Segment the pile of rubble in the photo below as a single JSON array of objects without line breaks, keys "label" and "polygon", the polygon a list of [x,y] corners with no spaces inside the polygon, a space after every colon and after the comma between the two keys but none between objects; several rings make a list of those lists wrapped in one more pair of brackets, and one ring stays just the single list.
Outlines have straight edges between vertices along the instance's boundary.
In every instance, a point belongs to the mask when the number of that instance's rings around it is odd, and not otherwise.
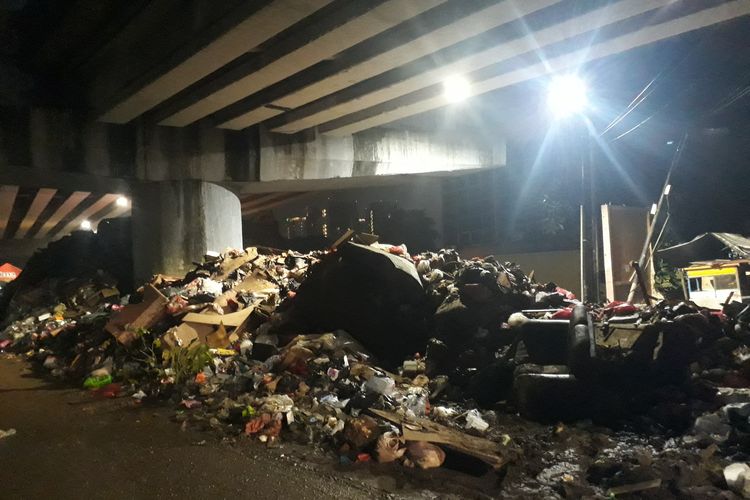
[{"label": "pile of rubble", "polygon": [[[81,276],[66,283],[65,293],[41,295],[35,302],[31,289],[11,299],[12,320],[0,334],[0,349],[26,354],[52,375],[80,382],[97,396],[171,400],[181,408],[175,417],[185,425],[200,425],[232,435],[245,435],[271,446],[285,438],[335,451],[341,462],[397,462],[417,468],[449,467],[477,474],[502,470],[505,489],[523,495],[596,495],[654,491],[726,493],[727,486],[743,494],[750,435],[750,309],[738,303],[728,304],[723,312],[702,310],[689,303],[642,306],[620,303],[586,307],[558,285],[537,283],[514,265],[488,258],[463,260],[452,250],[410,256],[403,246],[381,245],[366,235],[352,235],[328,251],[302,254],[257,247],[209,255],[183,278],[157,276],[131,296],[123,296],[105,275]],[[678,462],[685,467],[685,475],[672,470]]]}]

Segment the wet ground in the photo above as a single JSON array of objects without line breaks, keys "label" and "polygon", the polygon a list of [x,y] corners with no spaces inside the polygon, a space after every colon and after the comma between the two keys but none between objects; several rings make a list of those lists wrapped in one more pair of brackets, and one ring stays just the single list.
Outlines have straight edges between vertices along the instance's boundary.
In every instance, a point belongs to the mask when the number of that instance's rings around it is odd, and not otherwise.
[{"label": "wet ground", "polygon": [[[732,461],[719,455],[717,446],[651,433],[641,434],[598,427],[587,421],[569,425],[543,425],[527,421],[509,412],[498,412],[497,429],[508,435],[511,464],[500,472],[489,471],[478,477],[444,467],[429,470],[409,469],[397,464],[370,463],[341,465],[333,452],[291,442],[289,435],[271,449],[245,436],[225,436],[214,430],[202,430],[174,421],[175,408],[166,403],[143,406],[126,396],[115,399],[96,399],[90,393],[41,378],[21,358],[0,354],[0,430],[16,429],[16,435],[0,439],[0,499],[70,498],[105,499],[136,498],[251,498],[255,499],[386,498],[430,499],[487,498],[611,498],[612,489],[636,487],[636,491],[617,498],[681,499],[738,498],[723,485],[722,469]],[[734,452],[746,456],[744,446]]]},{"label": "wet ground", "polygon": [[335,457],[307,447],[286,443],[270,449],[242,437],[227,440],[211,432],[185,429],[170,420],[171,410],[165,406],[139,406],[129,397],[110,400],[95,399],[88,393],[41,379],[19,358],[0,355],[0,430],[16,429],[17,434],[0,440],[0,499],[69,498],[106,499],[125,498],[243,498],[265,499],[286,498],[305,499],[336,498],[488,498],[498,494],[490,483],[496,478],[477,478],[447,470],[407,471],[396,465],[365,464],[341,467],[335,464]]}]

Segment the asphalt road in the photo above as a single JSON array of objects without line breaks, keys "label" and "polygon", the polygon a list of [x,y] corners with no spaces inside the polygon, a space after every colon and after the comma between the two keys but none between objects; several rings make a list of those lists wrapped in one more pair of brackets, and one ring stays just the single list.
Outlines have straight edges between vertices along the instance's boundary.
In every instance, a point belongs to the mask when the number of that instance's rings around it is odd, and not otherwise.
[{"label": "asphalt road", "polygon": [[407,472],[398,466],[337,467],[331,456],[312,451],[309,447],[285,444],[272,450],[241,438],[228,443],[213,433],[182,428],[169,419],[170,411],[164,407],[140,407],[127,397],[100,401],[84,391],[54,385],[32,374],[26,363],[17,358],[0,355],[0,430],[16,429],[17,434],[0,440],[0,499],[66,498],[77,499],[163,498],[262,499],[291,498],[300,499],[343,498],[446,498],[487,497],[469,481],[463,485],[461,475],[444,470]]}]

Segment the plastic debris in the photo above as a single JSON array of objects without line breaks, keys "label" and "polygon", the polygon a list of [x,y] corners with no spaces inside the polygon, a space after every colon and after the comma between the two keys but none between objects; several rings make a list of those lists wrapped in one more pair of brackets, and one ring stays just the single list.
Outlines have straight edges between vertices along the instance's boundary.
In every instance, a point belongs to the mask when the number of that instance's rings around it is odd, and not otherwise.
[{"label": "plastic debris", "polygon": [[5,430],[0,429],[0,439],[3,439],[14,435],[18,432],[13,428],[9,428],[11,429]]},{"label": "plastic debris", "polygon": [[445,460],[445,452],[439,447],[431,443],[419,442],[407,442],[406,449],[406,457],[405,466],[416,466],[422,469],[436,468],[441,466]]},{"label": "plastic debris", "polygon": [[[255,248],[212,254],[183,277],[158,276],[130,296],[122,295],[106,274],[80,274],[64,292],[33,295],[51,282],[20,290],[10,304],[13,313],[0,334],[0,348],[22,354],[49,373],[88,387],[96,396],[172,401],[181,425],[207,428],[270,446],[287,439],[330,447],[343,463],[392,462],[420,468],[449,467],[476,469],[477,475],[513,463],[537,489],[513,491],[519,497],[600,497],[646,491],[696,497],[693,487],[709,488],[715,497],[722,481],[700,482],[703,469],[714,471],[743,456],[737,452],[750,437],[750,333],[744,304],[728,304],[724,311],[707,311],[686,302],[580,304],[572,293],[552,283],[537,283],[516,265],[490,257],[464,260],[453,249],[410,256],[403,246],[373,244],[352,238],[338,244],[335,252],[297,253]],[[747,465],[740,463],[724,468],[726,487],[745,496]],[[627,425],[628,433],[607,429],[614,419]],[[682,477],[654,478],[662,471],[680,469]]]},{"label": "plastic debris", "polygon": [[478,411],[474,409],[467,411],[466,418],[466,428],[475,430],[481,432],[485,432],[489,428],[489,424],[484,420],[482,418]]},{"label": "plastic debris", "polygon": [[106,386],[112,383],[112,377],[109,375],[102,375],[100,376],[92,376],[87,378],[84,382],[83,387],[89,389],[98,389]]},{"label": "plastic debris", "polygon": [[377,450],[377,461],[381,463],[386,463],[395,461],[401,459],[406,451],[406,448],[402,446],[400,438],[393,432],[385,432],[378,438],[376,450]]}]

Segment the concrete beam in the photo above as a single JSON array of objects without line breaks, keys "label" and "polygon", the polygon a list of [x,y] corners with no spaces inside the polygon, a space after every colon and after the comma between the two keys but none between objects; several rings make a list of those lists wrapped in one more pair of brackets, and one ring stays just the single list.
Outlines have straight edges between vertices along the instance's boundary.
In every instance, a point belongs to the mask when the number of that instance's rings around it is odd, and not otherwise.
[{"label": "concrete beam", "polygon": [[101,121],[116,123],[126,123],[239,57],[328,4],[333,0],[276,0],[261,2],[243,2],[226,16],[209,27],[208,33],[202,33],[198,40],[192,39],[167,61],[140,78],[139,85],[129,85],[129,94],[99,117]]},{"label": "concrete beam", "polygon": [[248,216],[274,208],[285,204],[308,194],[307,192],[289,192],[283,194],[283,196],[278,197],[265,203],[248,208],[244,207],[242,209],[242,216]]},{"label": "concrete beam", "polygon": [[49,232],[56,226],[82,202],[92,193],[80,191],[77,191],[72,193],[41,227],[34,237],[34,239],[43,239],[47,237]]},{"label": "concrete beam", "polygon": [[[670,4],[675,0],[624,0],[584,13],[570,8],[541,11],[517,22],[505,26],[497,33],[480,35],[460,46],[455,46],[401,68],[374,78],[294,110],[266,124],[272,131],[282,133],[293,133],[310,128],[433,86],[440,85],[446,77],[456,74],[467,74],[496,63],[508,60],[521,54],[537,52],[543,47],[564,41]],[[533,12],[542,4],[523,4]]]},{"label": "concrete beam", "polygon": [[40,215],[50,202],[57,192],[57,189],[42,188],[38,190],[24,218],[21,222],[14,237],[17,239],[21,239],[25,237],[27,232],[33,227]]},{"label": "concrete beam", "polygon": [[241,199],[241,207],[243,212],[274,201],[281,198],[290,193],[282,192],[277,192],[275,193],[270,193],[246,199]]},{"label": "concrete beam", "polygon": [[34,254],[37,250],[46,247],[49,242],[48,240],[25,239],[21,240],[15,239],[5,239],[0,242],[0,247],[2,255],[2,262],[9,262],[19,267],[23,268],[27,262]]},{"label": "concrete beam", "polygon": [[125,206],[119,206],[114,204],[108,208],[110,209],[101,210],[97,213],[91,216],[89,219],[92,225],[92,229],[97,230],[99,225],[103,220],[129,216],[131,213],[131,207],[129,204]]},{"label": "concrete beam", "polygon": [[81,223],[109,206],[114,204],[119,195],[112,194],[105,194],[75,217],[58,231],[50,237],[54,239],[67,235],[80,227]]},{"label": "concrete beam", "polygon": [[130,0],[126,2],[113,2],[97,0],[79,0],[65,3],[70,4],[64,15],[44,37],[38,49],[33,55],[33,66],[39,70],[50,74],[60,71],[67,73],[73,72],[100,50],[126,26],[148,4],[150,0]]},{"label": "concrete beam", "polygon": [[[735,0],[716,7],[706,9],[665,22],[645,27],[600,43],[509,72],[473,81],[470,95],[479,95],[518,83],[547,75],[579,68],[585,63],[620,53],[652,43],[750,14],[750,3],[745,0]],[[424,94],[416,96],[415,100],[393,103],[391,109],[370,108],[355,116],[338,119],[321,125],[320,131],[335,135],[345,136],[448,105],[441,94],[441,88],[437,85],[428,89]]]},{"label": "concrete beam", "polygon": [[7,228],[19,188],[17,185],[2,185],[0,188],[0,239],[2,239]]},{"label": "concrete beam", "polygon": [[561,0],[531,0],[515,5],[510,2],[497,0],[472,2],[468,4],[462,0],[439,6],[349,50],[335,59],[352,60],[349,64],[338,68],[334,73],[315,80],[307,85],[272,100],[264,101],[251,96],[220,112],[220,118],[215,119],[222,128],[241,129],[282,113],[284,109],[294,109],[359,82],[405,64],[449,46],[556,3]]},{"label": "concrete beam", "polygon": [[302,140],[278,134],[262,133],[260,143],[260,181],[331,179],[342,177],[368,177],[464,170],[505,165],[505,144],[503,140],[489,146],[475,140],[448,136],[391,130],[375,130],[353,136],[341,137],[329,137],[317,135]]},{"label": "concrete beam", "polygon": [[0,184],[5,184],[33,188],[54,188],[64,192],[80,191],[93,192],[103,192],[116,193],[127,196],[130,192],[130,182],[124,179],[99,175],[85,174],[27,166],[0,165]]},{"label": "concrete beam", "polygon": [[[260,67],[240,67],[222,78],[222,86],[160,121],[162,125],[185,126],[264,88],[288,77],[303,69],[311,66],[396,25],[405,19],[419,14],[446,1],[444,0],[349,0],[338,7],[336,13],[332,12],[307,29],[314,29],[313,38],[294,37],[295,48],[290,51],[288,46],[280,43],[270,47],[266,54],[261,54],[268,60]],[[345,15],[343,24],[336,17]],[[275,56],[274,51],[283,52]]]}]

